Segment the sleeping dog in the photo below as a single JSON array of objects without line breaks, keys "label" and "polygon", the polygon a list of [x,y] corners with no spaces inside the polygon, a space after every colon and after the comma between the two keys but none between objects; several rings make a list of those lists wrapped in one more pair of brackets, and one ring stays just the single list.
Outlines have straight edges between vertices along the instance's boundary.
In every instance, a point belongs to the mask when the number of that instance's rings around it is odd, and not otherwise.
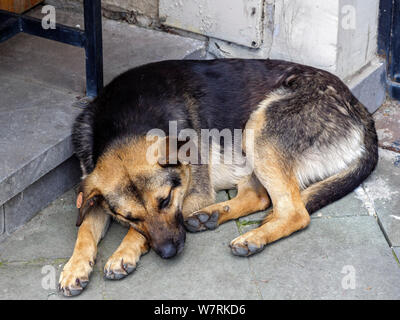
[{"label": "sleeping dog", "polygon": [[[77,199],[79,231],[73,255],[63,269],[60,279],[60,287],[65,295],[77,295],[87,285],[97,252],[97,244],[104,235],[111,217],[129,226],[128,233],[116,251],[109,259],[104,268],[105,278],[121,279],[133,271],[141,255],[152,248],[163,258],[170,258],[182,251],[185,240],[185,229],[194,232],[212,229],[223,223],[268,208],[272,203],[273,209],[259,227],[236,238],[230,244],[232,253],[239,256],[248,256],[260,251],[268,244],[309,226],[310,214],[352,191],[372,172],[377,162],[377,137],[372,117],[341,80],[326,71],[285,61],[228,59],[208,61],[165,61],[137,67],[115,78],[77,118],[73,127],[73,142],[76,154],[81,163],[83,175]],[[214,203],[217,190],[237,188],[238,192],[236,198],[220,203]],[[209,144],[210,136],[203,140],[203,134],[207,130],[227,134],[220,141]],[[245,162],[217,161],[222,153],[245,158]],[[241,139],[235,139],[234,132],[242,134]],[[175,123],[175,132],[171,133],[171,123]],[[166,135],[154,134],[155,130]]]}]

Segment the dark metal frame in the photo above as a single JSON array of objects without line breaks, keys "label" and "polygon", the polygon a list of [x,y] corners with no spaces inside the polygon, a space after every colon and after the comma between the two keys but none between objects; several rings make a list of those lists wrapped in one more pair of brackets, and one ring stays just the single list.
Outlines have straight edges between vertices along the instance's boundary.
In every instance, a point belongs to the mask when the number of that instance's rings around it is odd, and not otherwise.
[{"label": "dark metal frame", "polygon": [[84,31],[57,23],[55,29],[43,29],[41,20],[36,18],[30,17],[24,14],[17,14],[2,10],[0,10],[0,43],[21,32],[72,45],[84,48],[86,55],[86,94],[90,97],[96,97],[103,86],[103,68],[102,45],[101,3],[101,0],[84,0]]},{"label": "dark metal frame", "polygon": [[388,90],[391,97],[400,100],[400,0],[380,0],[380,14],[379,21],[378,44],[379,53],[384,56],[387,62],[387,78]]}]

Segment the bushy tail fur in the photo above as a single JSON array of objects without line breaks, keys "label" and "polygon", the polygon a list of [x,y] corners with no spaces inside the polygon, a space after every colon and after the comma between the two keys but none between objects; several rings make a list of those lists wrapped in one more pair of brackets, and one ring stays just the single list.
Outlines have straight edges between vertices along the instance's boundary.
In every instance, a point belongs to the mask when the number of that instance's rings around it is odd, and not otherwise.
[{"label": "bushy tail fur", "polygon": [[360,158],[346,170],[332,176],[324,180],[318,182],[311,185],[302,192],[302,197],[305,204],[306,208],[310,214],[331,203],[343,197],[352,191],[357,187],[369,176],[376,166],[378,159],[378,149],[377,136],[373,120],[371,118],[365,127],[364,138],[364,146],[365,150]]}]

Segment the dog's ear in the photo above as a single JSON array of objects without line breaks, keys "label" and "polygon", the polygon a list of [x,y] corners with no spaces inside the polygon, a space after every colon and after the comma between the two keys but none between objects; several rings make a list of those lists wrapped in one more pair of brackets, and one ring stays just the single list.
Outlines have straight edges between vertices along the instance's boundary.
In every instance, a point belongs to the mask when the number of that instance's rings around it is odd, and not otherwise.
[{"label": "dog's ear", "polygon": [[104,198],[98,189],[94,189],[89,192],[85,192],[83,185],[82,183],[81,186],[78,191],[78,197],[77,195],[76,205],[79,210],[77,220],[75,225],[79,227],[82,223],[87,213],[94,208],[100,205]]},{"label": "dog's ear", "polygon": [[[163,167],[173,166],[177,166],[182,164],[186,164],[190,162],[189,160],[193,151],[193,147],[195,147],[194,143],[191,142],[189,138],[183,141],[179,140],[175,137],[168,136],[160,140],[159,145],[159,151],[158,164]],[[180,149],[184,146],[184,150]]]}]

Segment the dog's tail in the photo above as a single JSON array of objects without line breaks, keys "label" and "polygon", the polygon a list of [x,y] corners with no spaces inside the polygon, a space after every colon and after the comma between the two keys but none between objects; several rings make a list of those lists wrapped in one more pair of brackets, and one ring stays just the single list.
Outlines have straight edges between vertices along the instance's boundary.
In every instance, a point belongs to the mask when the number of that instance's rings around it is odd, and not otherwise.
[{"label": "dog's tail", "polygon": [[370,174],[376,166],[378,159],[378,147],[377,136],[373,120],[368,116],[369,120],[365,127],[364,136],[364,151],[361,157],[357,160],[345,170],[313,184],[303,190],[301,194],[307,210],[310,214],[331,203],[343,197],[352,191],[362,183]]}]

